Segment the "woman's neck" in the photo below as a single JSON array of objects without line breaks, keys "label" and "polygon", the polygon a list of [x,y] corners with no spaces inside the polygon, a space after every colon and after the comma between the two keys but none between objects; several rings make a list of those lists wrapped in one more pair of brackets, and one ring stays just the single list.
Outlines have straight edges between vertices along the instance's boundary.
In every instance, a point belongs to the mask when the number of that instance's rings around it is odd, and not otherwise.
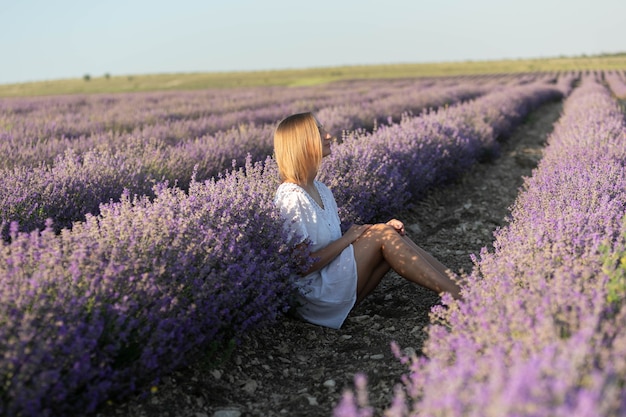
[{"label": "woman's neck", "polygon": [[298,184],[301,188],[305,190],[317,203],[324,210],[324,206],[323,201],[320,194],[317,189],[314,182],[314,179],[312,179],[306,183],[302,184]]},{"label": "woman's neck", "polygon": [[316,176],[316,173],[313,174],[308,176],[309,177],[302,181],[296,181],[294,180],[289,182],[293,182],[303,188],[307,190],[314,188],[314,184]]}]

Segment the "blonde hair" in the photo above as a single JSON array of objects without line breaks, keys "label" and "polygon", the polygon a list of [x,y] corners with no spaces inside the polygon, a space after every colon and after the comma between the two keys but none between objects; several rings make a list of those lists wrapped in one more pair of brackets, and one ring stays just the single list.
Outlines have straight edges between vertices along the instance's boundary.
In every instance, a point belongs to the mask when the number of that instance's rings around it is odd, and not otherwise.
[{"label": "blonde hair", "polygon": [[298,113],[290,116],[282,120],[278,125],[274,134],[274,154],[282,180],[301,184],[306,182],[309,174],[318,170],[322,160],[322,143],[317,121],[312,113]]}]

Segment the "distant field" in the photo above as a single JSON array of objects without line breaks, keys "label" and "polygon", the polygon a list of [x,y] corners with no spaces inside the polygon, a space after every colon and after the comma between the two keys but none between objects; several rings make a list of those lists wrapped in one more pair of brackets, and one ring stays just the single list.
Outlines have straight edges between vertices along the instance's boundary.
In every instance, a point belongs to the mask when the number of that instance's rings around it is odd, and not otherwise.
[{"label": "distant field", "polygon": [[436,63],[352,66],[266,71],[185,73],[142,75],[89,74],[82,78],[0,85],[0,97],[92,93],[170,90],[190,90],[208,88],[227,88],[249,86],[283,85],[288,86],[311,85],[347,79],[419,77],[509,73],[567,71],[600,70],[626,70],[626,53],[608,55],[490,61],[475,61]]}]

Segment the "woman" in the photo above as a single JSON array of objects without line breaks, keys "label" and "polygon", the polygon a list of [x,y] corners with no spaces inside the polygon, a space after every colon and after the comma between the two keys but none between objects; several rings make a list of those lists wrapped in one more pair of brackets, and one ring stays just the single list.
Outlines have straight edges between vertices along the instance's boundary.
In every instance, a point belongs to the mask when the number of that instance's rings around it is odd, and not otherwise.
[{"label": "woman", "polygon": [[301,246],[309,243],[313,262],[300,282],[300,288],[297,312],[305,321],[333,328],[340,328],[352,308],[373,291],[390,268],[406,279],[440,293],[449,291],[455,299],[460,297],[460,287],[449,277],[445,267],[406,236],[404,226],[401,221],[393,219],[383,224],[354,225],[342,236],[336,202],[329,188],[315,179],[323,157],[331,153],[331,136],[311,113],[301,113],[287,117],[278,124],[274,136],[274,151],[282,182],[276,193],[275,202],[285,220],[290,234],[298,236]]}]

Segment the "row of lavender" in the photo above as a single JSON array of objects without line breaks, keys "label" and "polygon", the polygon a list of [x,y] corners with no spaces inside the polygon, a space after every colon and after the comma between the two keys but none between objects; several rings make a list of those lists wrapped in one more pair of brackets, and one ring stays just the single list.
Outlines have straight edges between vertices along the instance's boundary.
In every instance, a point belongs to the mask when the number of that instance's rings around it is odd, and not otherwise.
[{"label": "row of lavender", "polygon": [[[501,416],[505,415],[560,416],[614,416],[626,414],[626,333],[622,330],[626,320],[626,225],[624,215],[626,203],[626,122],[620,108],[606,88],[589,77],[566,101],[564,112],[549,140],[543,159],[526,183],[513,208],[511,224],[497,232],[493,252],[483,250],[464,289],[464,300],[457,303],[447,299],[448,309],[436,311],[424,349],[425,357],[405,357],[395,345],[397,355],[409,365],[410,373],[404,376],[405,391],[399,389],[392,407],[385,416]],[[362,416],[352,396],[348,395],[336,410],[336,416]],[[358,381],[361,392],[367,392],[361,376]]]},{"label": "row of lavender", "polygon": [[522,121],[529,111],[545,101],[569,94],[576,77],[569,76],[561,78],[556,86],[539,83],[513,87],[490,93],[469,103],[425,113],[418,117],[406,117],[400,123],[384,126],[372,133],[358,134],[346,137],[341,147],[334,149],[332,155],[325,159],[319,178],[331,187],[338,202],[342,223],[365,223],[375,220],[382,220],[406,208],[408,203],[423,196],[428,189],[444,183],[465,170],[476,161],[498,155],[498,139],[505,137]]},{"label": "row of lavender", "polygon": [[[366,81],[301,88],[280,88],[272,87],[243,89],[178,92],[10,99],[0,100],[0,117],[1,151],[15,156],[12,161],[3,161],[4,167],[51,162],[70,147],[79,153],[105,143],[120,147],[130,137],[156,138],[172,145],[180,141],[207,136],[239,126],[254,126],[273,123],[284,115],[298,111],[315,111],[322,108],[342,106],[349,103],[367,104],[382,100],[391,108],[396,100],[395,106],[411,110],[411,103],[401,97],[433,87],[443,88],[458,85],[458,80],[452,78],[436,82],[432,80],[397,80],[388,82]],[[495,83],[485,79],[485,83]]]},{"label": "row of lavender", "polygon": [[[9,222],[18,221],[21,232],[43,228],[46,219],[52,218],[57,229],[71,226],[72,222],[82,220],[87,213],[98,214],[99,204],[118,199],[124,189],[133,194],[154,196],[152,187],[158,182],[167,181],[187,190],[193,176],[199,181],[213,177],[233,166],[235,160],[240,167],[248,154],[255,161],[263,160],[272,153],[272,135],[275,121],[286,114],[284,106],[280,104],[261,111],[265,115],[269,113],[275,118],[271,124],[242,126],[213,134],[196,137],[204,128],[206,118],[177,121],[177,129],[170,124],[143,126],[139,135],[117,135],[112,132],[93,135],[81,141],[79,146],[96,148],[82,153],[69,149],[50,165],[18,166],[0,171],[0,222],[5,225],[2,234],[7,238]],[[484,93],[487,89],[481,86],[457,85],[419,89],[411,88],[403,94],[392,94],[374,89],[369,92],[373,97],[377,92],[381,98],[321,108],[317,116],[322,120],[328,120],[331,129],[341,124],[353,129],[370,127],[380,115],[400,119],[403,109],[417,111],[470,99]]]},{"label": "row of lavender", "polygon": [[[3,243],[0,253],[0,352],[0,414],[32,416],[61,415],[95,410],[104,400],[119,398],[149,383],[197,354],[275,319],[285,308],[294,288],[292,278],[297,269],[271,198],[279,182],[274,161],[270,158],[203,183],[192,181],[187,193],[176,187],[158,186],[153,199],[124,196],[120,202],[103,205],[101,213],[56,234],[50,227],[41,232],[19,233],[14,225],[10,241]],[[336,145],[326,176],[337,192],[338,205],[352,207],[356,218],[370,220],[381,213],[360,211],[351,196],[360,195],[372,206],[385,208],[394,194],[398,205],[406,204],[411,193],[436,185],[439,177],[447,178],[457,173],[456,167],[469,165],[484,149],[496,146],[496,136],[506,134],[530,110],[546,100],[561,98],[562,93],[555,87],[541,83],[509,88],[467,103],[441,109],[370,133],[347,138],[345,143]],[[333,180],[352,174],[355,182],[343,190]],[[415,174],[415,166],[427,162],[433,176]],[[378,168],[360,175],[357,171],[369,166]],[[343,222],[353,220],[343,211]],[[395,171],[399,165],[410,171]]]},{"label": "row of lavender", "polygon": [[615,96],[622,99],[626,99],[626,73],[613,71],[604,73],[604,78],[609,87],[613,92]]}]

